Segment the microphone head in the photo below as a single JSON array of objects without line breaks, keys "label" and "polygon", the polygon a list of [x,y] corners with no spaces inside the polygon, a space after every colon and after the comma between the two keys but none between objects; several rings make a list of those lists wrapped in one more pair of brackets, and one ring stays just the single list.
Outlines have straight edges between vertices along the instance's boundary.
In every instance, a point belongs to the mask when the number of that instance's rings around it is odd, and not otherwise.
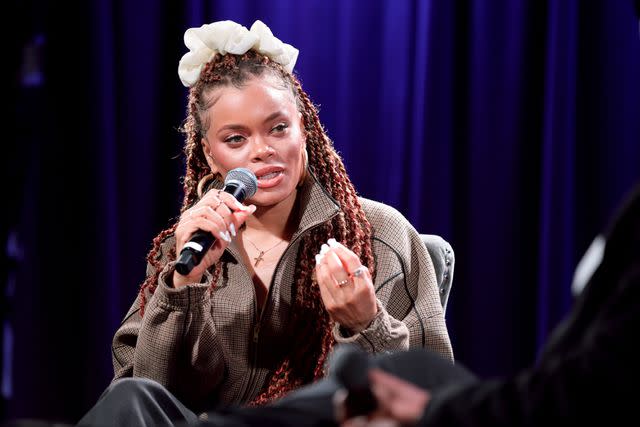
[{"label": "microphone head", "polygon": [[229,171],[226,177],[224,182],[225,186],[232,185],[241,186],[244,190],[244,198],[250,198],[256,193],[258,184],[257,179],[255,175],[251,170],[244,168],[236,168]]}]

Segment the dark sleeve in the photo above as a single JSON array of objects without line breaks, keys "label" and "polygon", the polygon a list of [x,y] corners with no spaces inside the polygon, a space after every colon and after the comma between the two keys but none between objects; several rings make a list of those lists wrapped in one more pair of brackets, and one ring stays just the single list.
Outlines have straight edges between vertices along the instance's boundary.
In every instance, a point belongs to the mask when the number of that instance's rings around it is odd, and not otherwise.
[{"label": "dark sleeve", "polygon": [[[636,419],[637,392],[640,376],[636,353],[631,350],[640,330],[640,272],[636,269],[620,279],[616,290],[611,297],[601,301],[602,305],[594,315],[590,323],[582,328],[581,340],[572,342],[570,346],[557,345],[540,360],[538,364],[515,377],[507,380],[483,381],[464,387],[453,387],[434,392],[419,426],[486,426],[601,425],[615,425],[615,420]],[[617,283],[601,284],[616,288]]]}]

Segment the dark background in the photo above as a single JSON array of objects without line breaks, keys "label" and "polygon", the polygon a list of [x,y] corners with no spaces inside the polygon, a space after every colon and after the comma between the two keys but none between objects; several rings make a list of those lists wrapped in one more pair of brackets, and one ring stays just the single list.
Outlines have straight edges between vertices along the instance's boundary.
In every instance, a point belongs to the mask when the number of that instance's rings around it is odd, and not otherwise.
[{"label": "dark background", "polygon": [[602,229],[622,197],[640,177],[640,39],[631,1],[475,0],[404,0],[154,1],[12,1],[6,3],[5,17],[16,29],[9,34],[9,111],[6,115],[4,149],[5,219],[1,230],[6,253],[2,260],[2,418],[32,418],[76,422],[112,379],[110,340],[136,293],[145,273],[145,257],[154,236],[178,214],[183,166],[179,128],[186,108],[186,90],[177,77],[177,63],[186,50],[182,40],[186,28],[228,18],[248,27],[259,18],[282,40],[300,49],[296,72],[309,95],[320,107],[321,117],[361,195],[394,205],[422,232],[443,235],[454,247],[457,263],[446,317],[457,358],[482,376],[507,375],[533,362],[548,332],[571,307],[570,285],[573,269],[595,235]]}]

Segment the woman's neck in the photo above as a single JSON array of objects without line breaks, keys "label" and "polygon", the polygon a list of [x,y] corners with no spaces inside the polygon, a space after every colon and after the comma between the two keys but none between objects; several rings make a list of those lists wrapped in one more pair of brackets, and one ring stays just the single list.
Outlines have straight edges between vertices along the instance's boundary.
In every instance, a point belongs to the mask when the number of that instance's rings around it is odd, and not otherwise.
[{"label": "woman's neck", "polygon": [[254,214],[249,217],[246,222],[247,228],[258,234],[268,234],[275,235],[281,238],[288,240],[296,226],[294,223],[296,219],[295,209],[297,197],[297,192],[293,192],[292,196],[275,205],[269,206],[258,206]]}]

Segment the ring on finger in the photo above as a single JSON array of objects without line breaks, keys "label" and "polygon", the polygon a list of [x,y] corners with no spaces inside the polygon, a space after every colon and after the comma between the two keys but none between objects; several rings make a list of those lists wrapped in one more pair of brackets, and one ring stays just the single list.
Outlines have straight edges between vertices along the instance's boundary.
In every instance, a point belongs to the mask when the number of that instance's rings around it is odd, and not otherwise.
[{"label": "ring on finger", "polygon": [[353,271],[349,273],[349,277],[352,278],[356,278],[360,277],[364,274],[367,269],[364,265],[361,265],[361,266],[357,268]]},{"label": "ring on finger", "polygon": [[214,211],[218,209],[221,206],[223,202],[222,200],[218,200],[218,204],[213,208]]}]

